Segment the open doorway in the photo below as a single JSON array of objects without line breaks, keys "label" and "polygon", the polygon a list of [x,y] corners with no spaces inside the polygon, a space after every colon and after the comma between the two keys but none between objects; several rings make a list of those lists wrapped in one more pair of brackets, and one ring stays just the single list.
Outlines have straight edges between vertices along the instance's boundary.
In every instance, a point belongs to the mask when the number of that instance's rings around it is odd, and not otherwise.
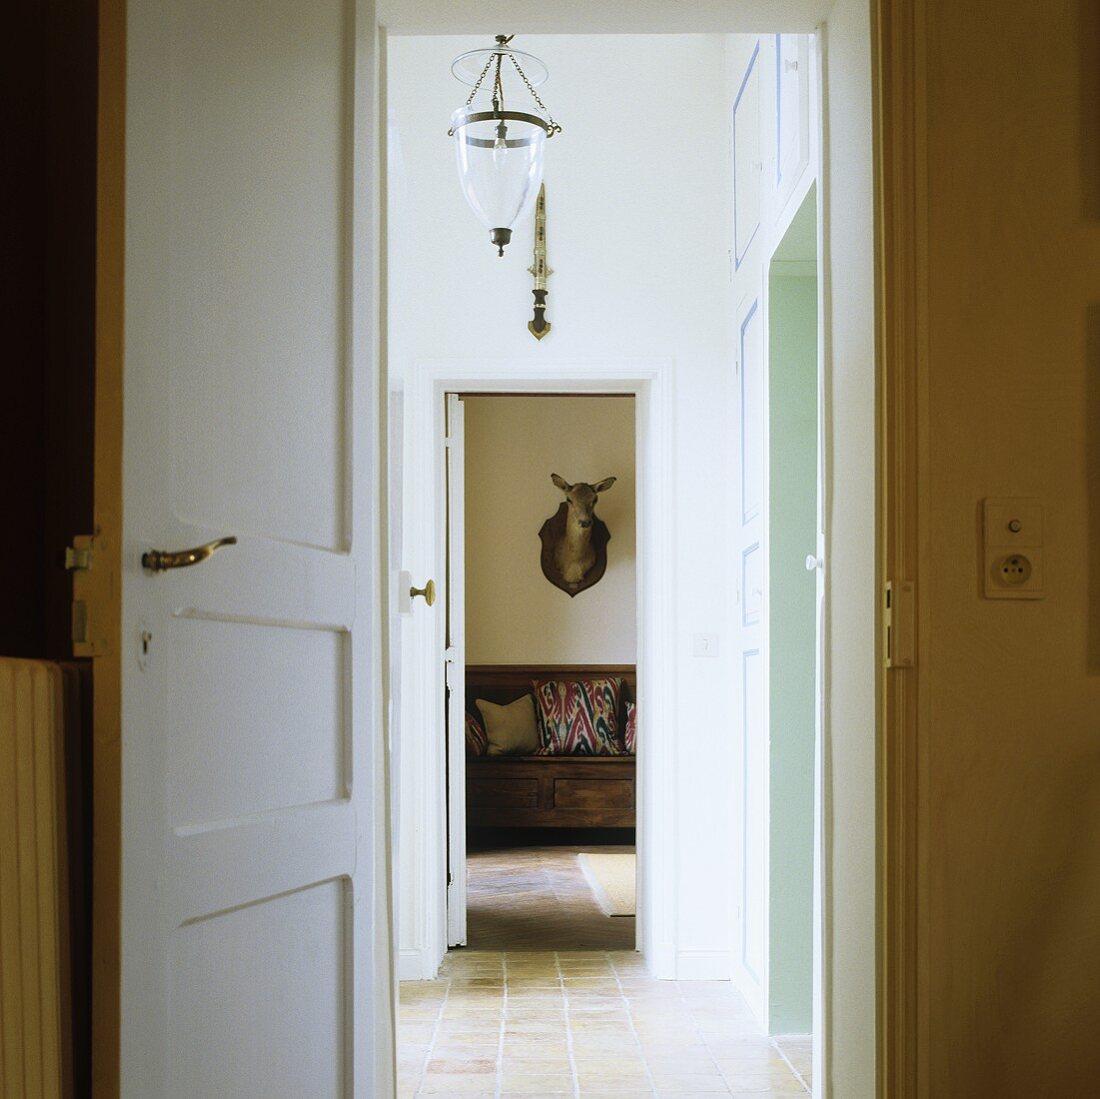
[{"label": "open doorway", "polygon": [[448,756],[448,942],[475,950],[534,951],[631,950],[635,949],[637,695],[636,475],[635,402],[633,395],[482,394],[448,398]]},{"label": "open doorway", "polygon": [[[294,216],[273,216],[264,220],[273,224],[293,226],[300,234],[294,244],[304,244],[306,241],[323,245],[327,253],[316,258],[319,268],[347,276],[354,269],[355,283],[341,282],[341,291],[320,303],[317,324],[327,338],[337,332],[342,345],[329,356],[319,354],[317,349],[325,340],[307,340],[309,351],[301,356],[311,369],[303,371],[295,386],[278,392],[286,397],[280,414],[271,417],[272,422],[285,423],[290,412],[299,412],[304,420],[320,422],[314,405],[304,398],[307,394],[319,394],[318,365],[329,358],[336,365],[331,376],[336,380],[323,391],[334,395],[323,446],[333,457],[334,474],[326,483],[325,501],[334,500],[332,536],[313,540],[292,523],[287,529],[279,528],[275,539],[295,548],[288,561],[280,558],[263,572],[275,594],[282,594],[284,577],[288,588],[292,578],[310,595],[318,572],[301,565],[305,547],[319,546],[325,562],[317,567],[327,573],[339,570],[339,579],[358,580],[359,587],[353,591],[348,584],[319,613],[318,623],[327,631],[341,634],[331,667],[344,674],[352,668],[366,673],[363,689],[345,687],[331,691],[331,702],[344,721],[342,742],[337,736],[326,741],[337,746],[337,767],[348,767],[351,760],[355,760],[354,784],[350,768],[340,773],[347,781],[333,787],[341,803],[333,812],[298,812],[298,801],[273,811],[294,816],[298,831],[305,831],[306,817],[325,823],[338,815],[342,835],[352,837],[343,845],[339,859],[324,862],[322,881],[340,880],[342,882],[355,871],[354,893],[326,889],[323,903],[337,916],[331,923],[336,928],[328,967],[311,967],[310,972],[327,978],[326,990],[332,989],[331,1002],[338,1005],[332,1016],[348,1011],[347,1026],[329,1025],[329,1014],[317,1013],[315,1000],[307,1004],[307,1015],[320,1021],[316,1047],[302,1042],[291,1043],[302,1050],[322,1049],[327,1056],[331,1052],[342,1079],[354,1063],[356,1085],[372,1065],[380,1064],[379,1079],[384,1079],[384,1057],[377,1052],[388,1047],[387,1012],[376,1011],[374,1025],[360,1026],[367,1005],[376,1005],[382,999],[368,991],[384,987],[387,969],[384,944],[388,941],[385,909],[388,907],[384,872],[388,850],[386,823],[381,819],[381,807],[385,800],[385,761],[381,752],[382,738],[374,735],[377,725],[370,714],[360,718],[358,703],[367,698],[375,707],[383,693],[370,675],[377,662],[374,658],[380,648],[377,644],[365,652],[359,642],[360,633],[374,635],[371,622],[371,597],[378,588],[373,581],[379,539],[375,524],[362,522],[371,513],[370,493],[378,488],[370,456],[373,453],[373,437],[369,434],[374,409],[369,397],[373,393],[372,345],[375,341],[372,324],[377,312],[372,308],[373,286],[369,277],[374,256],[369,254],[374,239],[370,215],[371,196],[375,193],[364,163],[369,157],[360,155],[357,146],[354,156],[345,147],[353,132],[358,136],[361,110],[367,126],[368,140],[363,143],[363,151],[369,153],[369,117],[372,105],[370,92],[374,76],[373,70],[366,71],[361,81],[357,77],[354,96],[349,95],[348,69],[342,62],[352,58],[369,62],[371,27],[369,13],[364,11],[364,19],[340,21],[336,32],[329,37],[332,62],[310,68],[310,73],[317,74],[323,70],[334,81],[335,92],[314,104],[315,115],[308,115],[300,98],[296,98],[292,115],[301,120],[302,131],[318,131],[317,120],[323,119],[335,133],[330,145],[343,159],[328,174],[334,182],[324,193],[337,195],[339,200],[325,206],[323,225],[316,231],[300,221],[300,212],[317,210],[316,189],[311,189],[308,201],[303,201],[299,190],[291,196],[289,190],[282,206],[273,201],[270,210],[274,215],[291,208]],[[118,924],[117,874],[99,875],[98,881],[108,881],[105,887],[97,886],[97,914],[106,918],[98,920],[99,930],[105,929],[102,943],[97,947],[98,958],[108,976],[101,985],[106,989],[99,997],[106,1009],[99,1017],[104,1020],[99,1047],[108,1051],[103,1079],[110,1080],[117,1050],[122,1015],[123,1060],[128,1080],[150,1063],[156,1071],[165,1061],[165,1051],[172,1049],[168,1026],[161,1027],[163,1012],[158,998],[159,984],[156,975],[167,973],[163,966],[148,964],[144,945],[162,941],[144,933],[146,925],[135,923],[134,915],[159,920],[157,933],[173,916],[159,905],[157,883],[167,879],[156,873],[139,873],[147,865],[140,856],[158,844],[163,819],[152,828],[145,814],[128,809],[144,807],[149,787],[139,766],[151,751],[154,766],[163,754],[160,739],[135,739],[134,729],[141,730],[144,719],[139,711],[135,720],[135,708],[128,705],[128,717],[124,726],[129,776],[123,798],[113,796],[97,804],[97,815],[108,822],[107,839],[96,855],[110,869],[118,870],[123,844],[111,829],[119,823],[119,806],[124,801],[127,807],[125,839],[132,849],[128,853],[125,931],[111,930],[112,924]],[[829,208],[826,224],[830,227],[829,274],[835,279],[828,291],[843,321],[829,336],[834,356],[843,360],[846,351],[864,355],[870,346],[868,318],[873,298],[870,283],[870,157],[868,152],[870,87],[866,11],[855,4],[837,4],[837,17],[829,20],[830,59],[834,62],[830,73],[832,165],[837,194],[842,194],[850,210]],[[213,118],[215,112],[189,110],[179,119],[170,113],[180,102],[204,105],[209,101],[221,103],[206,91],[214,87],[227,103],[232,93],[242,86],[234,79],[219,83],[208,79],[178,51],[180,36],[165,36],[155,33],[155,14],[139,7],[132,29],[141,33],[130,34],[131,56],[137,61],[130,66],[132,102],[143,109],[130,115],[135,155],[127,163],[141,165],[165,165],[177,160],[182,163],[209,163],[201,158],[188,157],[197,140],[206,137],[188,124],[196,117]],[[127,239],[138,250],[128,249],[128,257],[138,261],[127,264],[127,308],[136,316],[146,315],[145,306],[152,303],[155,307],[148,315],[160,316],[160,304],[169,300],[186,301],[185,295],[164,296],[162,279],[148,279],[149,256],[170,254],[174,242],[202,237],[203,240],[225,241],[228,248],[236,247],[237,240],[217,231],[196,233],[194,226],[201,224],[196,207],[171,221],[176,237],[142,232],[148,225],[143,218],[161,216],[165,205],[143,202],[143,197],[163,191],[163,179],[143,176],[126,177],[128,193],[138,196],[131,209],[138,215],[124,223],[119,214],[121,203],[115,199],[121,193],[121,173],[113,169],[108,178],[108,210],[112,217],[107,221],[107,288],[103,313],[110,322],[107,343],[110,345],[102,357],[112,366],[111,385],[120,392],[119,373],[114,369],[122,361],[118,319],[121,317],[121,295],[113,295],[113,290],[122,286],[122,264],[116,262],[125,225],[129,233]],[[856,401],[855,411],[845,418],[848,424],[856,420],[857,433],[840,431],[840,461],[836,468],[846,491],[838,494],[849,505],[855,496],[856,510],[848,506],[837,509],[841,519],[833,528],[831,545],[839,550],[838,564],[850,567],[846,586],[837,593],[845,624],[866,625],[872,611],[852,609],[852,604],[870,603],[865,594],[870,588],[868,561],[872,554],[868,537],[866,559],[853,551],[853,527],[864,537],[870,529],[868,520],[872,463],[866,461],[870,432],[867,430],[873,388],[870,384],[852,385],[853,379],[861,383],[872,380],[868,355],[850,366],[850,354],[843,380],[851,391],[859,390],[864,396]],[[831,697],[835,712],[844,714],[847,728],[852,729],[852,712],[844,709],[848,699],[854,699],[860,719],[855,733],[841,745],[843,770],[856,771],[853,784],[860,788],[853,798],[847,788],[836,812],[827,819],[838,819],[837,829],[844,844],[837,844],[835,866],[839,869],[829,880],[869,882],[870,870],[859,876],[859,868],[870,868],[869,839],[860,842],[859,837],[871,837],[873,828],[850,826],[866,823],[873,802],[867,795],[869,785],[862,771],[870,769],[873,754],[866,750],[871,723],[867,719],[873,695],[874,677],[870,674],[838,678],[837,690]],[[830,943],[839,942],[845,947],[836,951],[838,957],[856,963],[839,967],[829,992],[831,1013],[840,1027],[857,1033],[849,1045],[856,1047],[860,1080],[865,1080],[867,1059],[864,1054],[872,1041],[874,1017],[867,1017],[874,1000],[866,979],[868,969],[873,969],[870,950],[865,959],[859,959],[858,943],[870,943],[868,913],[873,911],[873,890],[838,890],[839,902],[830,891],[830,914],[841,908],[843,914],[854,918],[832,919]],[[697,916],[699,912],[691,888],[697,876],[689,867],[667,879],[679,895],[667,905],[673,911],[677,930],[685,933],[666,940],[656,939],[646,958],[666,967],[670,962],[677,971],[721,962],[722,949],[701,932],[707,930]],[[178,400],[169,401],[162,376],[173,372],[171,358],[157,354],[157,340],[165,332],[175,331],[172,325],[128,326],[127,416],[130,417],[135,395],[141,398],[141,408],[160,409],[180,405]],[[588,357],[616,354],[619,358],[644,358],[646,354],[667,357],[667,335],[664,325],[656,327],[645,322],[650,298],[632,310],[624,310],[617,325],[607,327],[608,337],[590,342],[585,353]],[[694,632],[701,622],[700,606],[705,601],[720,602],[726,592],[699,583],[710,574],[705,567],[712,563],[704,554],[686,553],[682,572],[687,583],[697,584],[704,593],[701,599],[682,599],[680,588],[668,598],[677,609],[671,623],[675,628],[669,641],[669,655],[673,656],[674,677],[696,679],[684,672],[687,667],[682,655],[683,636]],[[118,133],[122,113],[118,110],[126,61],[118,40],[124,23],[117,5],[109,5],[110,21],[105,24],[112,51],[107,54],[108,65],[104,68],[112,83],[108,84],[110,109],[102,117],[108,122],[109,154],[105,161],[117,169],[123,137]],[[97,691],[97,731],[108,750],[97,754],[97,773],[103,777],[108,792],[114,791],[118,777],[118,698],[109,699],[101,708],[99,699],[119,692]],[[290,301],[314,304],[314,294],[301,294],[297,283],[287,280],[287,292],[277,295],[268,291],[263,299],[263,307],[255,312],[256,322],[249,331],[270,330],[270,318],[280,315],[288,319],[288,327],[307,333],[313,330],[296,324],[297,313],[279,307]],[[305,620],[299,606],[291,598],[278,604],[274,611],[266,603],[247,604],[246,610],[262,625],[277,621],[300,628]],[[615,290],[616,301],[607,301],[609,294],[573,293],[574,314],[578,302],[600,303],[602,316],[615,316],[624,295],[638,297],[636,284],[622,278],[620,286],[604,285],[605,291]],[[153,429],[138,432],[128,422],[125,457],[127,468],[146,469],[145,462],[135,456],[147,449],[154,454],[164,449],[155,446],[146,448],[146,442],[163,437],[155,428],[161,423],[155,420]],[[284,889],[307,882],[306,876],[283,878],[277,892],[264,894],[280,901],[270,927],[258,931],[277,932],[296,945],[312,941],[314,937],[284,933],[290,920],[279,915],[285,910],[280,900],[288,895]],[[141,665],[127,659],[124,663],[117,644],[110,649],[112,663],[103,665],[112,683],[124,684],[126,698],[132,701],[137,673],[131,665],[144,671]],[[676,480],[672,495],[681,500],[685,481],[700,482],[698,463],[679,469],[667,460],[674,449],[660,452],[660,469]],[[172,285],[189,287],[210,280],[210,264],[194,263],[189,269],[185,264],[172,263]],[[661,776],[681,793],[689,791],[699,778],[707,778],[699,765],[677,767]],[[171,103],[164,99],[159,81],[170,71],[185,75],[191,97],[176,97]],[[235,600],[227,601],[228,622],[240,622],[241,601],[251,591],[232,574],[229,583],[220,585],[224,592],[234,593]],[[691,399],[694,407],[686,408],[680,402],[669,412],[669,419],[682,433],[684,428],[695,431],[698,410],[697,392]],[[215,463],[214,472],[207,474],[207,482],[221,485],[222,469],[234,472],[238,479],[224,482],[232,487],[248,482],[249,467],[239,462]],[[457,340],[466,335],[461,325],[454,325],[452,313],[438,316],[423,312],[422,317],[432,316],[436,327],[446,332],[448,350],[460,345]],[[690,240],[684,241],[685,219],[677,219],[672,227],[685,255],[694,256],[700,243],[698,225],[690,218]],[[257,957],[270,956],[272,934],[253,934],[251,927],[238,937],[238,945],[247,941]],[[277,1005],[290,1022],[300,1022],[303,1010],[297,1000],[261,995],[258,1002]],[[231,150],[247,158],[253,147],[248,142],[232,141],[233,129],[228,139],[203,142],[206,149]],[[218,1057],[194,1059],[214,1063],[217,1068],[248,1064],[240,1057],[240,1045],[231,1051],[218,1051]],[[234,904],[222,911],[238,912],[235,902],[250,903],[264,891],[260,887],[247,894],[242,887],[226,899],[224,893],[218,895],[223,904]],[[249,85],[257,90],[256,103],[263,102],[278,113],[286,100],[266,94],[271,85],[256,80]],[[211,1003],[212,982],[203,983],[195,966],[196,981],[185,990],[197,1002]],[[685,375],[692,375],[694,348],[675,355],[678,391]],[[788,15],[790,30],[809,30],[818,10],[807,6],[798,16]],[[169,500],[170,494],[158,490],[169,482],[158,475],[140,482],[147,495]],[[293,481],[296,488],[303,486],[306,506],[322,496],[315,481],[306,476]],[[361,557],[353,558],[348,566],[343,554],[352,531],[351,514],[354,511],[356,544],[365,548]],[[633,11],[620,17],[603,12],[599,26],[630,27],[637,14]],[[257,130],[251,103],[248,111],[227,112],[235,120],[235,128]],[[135,536],[150,534],[127,520],[127,561],[132,563]],[[301,248],[281,249],[279,258],[290,257],[296,272],[311,269],[301,262]],[[352,425],[368,424],[366,437],[353,443],[339,433]],[[439,253],[440,240],[433,240],[430,248],[416,248],[417,262],[428,268],[428,258]],[[679,834],[697,836],[696,819],[689,813],[676,823]],[[575,336],[555,351],[559,360],[580,354]],[[122,972],[128,976],[120,997],[117,978],[117,950],[111,951],[122,939]],[[250,825],[262,824],[247,834],[283,835],[270,826],[270,818],[259,822],[245,818]],[[178,437],[185,439],[196,423],[202,423],[200,413],[204,410],[196,403],[193,419],[184,423]],[[355,460],[358,474],[365,458],[365,473],[352,487],[346,463],[340,459]],[[759,17],[739,8],[740,14],[727,16],[741,29]],[[234,25],[234,38],[227,38],[220,23],[215,36],[220,44],[249,38]],[[690,109],[681,112],[686,117],[702,116],[704,104],[690,87],[694,99]],[[496,325],[485,324],[482,317],[481,326],[494,332],[494,352],[499,359],[510,354],[510,348],[495,343]],[[267,389],[247,385],[236,387],[246,405],[256,392],[268,392]],[[194,830],[192,834],[203,839],[188,840],[180,849],[208,843],[209,830]],[[222,50],[217,59],[227,65],[236,64],[240,50]],[[107,523],[112,556],[121,542],[114,536],[120,528],[118,523]],[[667,9],[671,19],[695,20],[696,11]],[[140,372],[145,363],[165,364],[151,376],[154,384],[146,385],[146,375]],[[223,868],[215,880],[214,875],[200,875],[203,881],[235,881],[233,873]],[[301,181],[297,173],[271,172],[269,180]],[[138,858],[134,858],[134,839],[144,831],[153,838],[146,847],[138,843]],[[349,808],[343,795],[353,789],[365,801]],[[223,402],[217,410],[230,419],[238,412],[237,405]],[[126,613],[127,636],[139,625],[131,607]],[[677,292],[676,278],[662,280],[661,292],[667,294]],[[259,193],[250,188],[239,188],[237,193],[252,204]],[[297,36],[298,26],[267,28],[279,34]],[[236,211],[227,204],[223,224],[237,224]],[[136,482],[128,478],[126,514],[133,516],[131,486]],[[126,589],[132,590],[137,567],[127,566]],[[122,469],[121,452],[108,456],[112,469]],[[618,272],[629,271],[634,266],[619,253]],[[232,282],[234,292],[242,285],[265,290],[253,280]],[[266,345],[260,343],[260,359],[283,362],[279,355],[265,355]],[[265,753],[238,752],[242,759],[262,760]],[[118,627],[120,611],[117,602],[110,620],[112,630]],[[117,441],[119,431],[97,432],[97,437]],[[162,689],[166,681],[162,674],[164,663],[158,664],[157,689]],[[221,728],[234,733],[241,722],[223,721]],[[233,974],[223,967],[206,966],[206,977],[215,972]],[[650,243],[645,232],[636,233],[645,253]],[[358,630],[353,648],[349,639],[353,616]],[[707,757],[706,765],[719,772],[722,761]],[[611,165],[615,172],[623,174],[618,151]],[[859,668],[871,668],[870,660],[850,659]],[[466,353],[485,357],[484,347],[471,347]],[[844,1008],[859,997],[859,1011],[849,1012]],[[217,1028],[222,1015],[208,1015],[210,1026]],[[858,656],[868,655],[874,641],[862,645]],[[298,775],[297,759],[292,758],[288,774]],[[234,303],[233,315],[239,315],[236,296],[220,299]],[[201,608],[208,605],[198,598],[185,604]],[[243,573],[244,577],[256,572],[253,559]],[[714,265],[708,261],[707,278],[715,279]],[[120,398],[107,406],[116,412],[122,407]],[[693,214],[695,199],[698,197],[694,190],[687,208]],[[243,448],[250,455],[267,453],[258,448]],[[265,60],[277,51],[254,51]],[[232,1013],[233,1000],[225,997],[221,1002]],[[193,371],[175,371],[176,377],[195,376]],[[289,499],[283,488],[275,495],[281,502]],[[709,299],[703,302],[704,311],[714,316]],[[366,364],[363,375],[351,371],[358,364]],[[854,757],[864,764],[863,770],[850,766]],[[157,542],[165,531],[177,530],[174,526],[157,530]],[[337,958],[346,961],[346,972],[340,973]],[[686,295],[695,295],[695,283],[686,286]],[[239,265],[227,263],[225,269],[231,275]],[[315,666],[309,661],[299,661],[301,670]],[[352,31],[359,36],[354,45],[346,34]],[[203,697],[202,689],[188,694],[185,697]],[[281,121],[273,130],[281,135],[285,131]],[[691,73],[680,71],[672,74],[674,80]],[[368,279],[364,284],[358,277],[366,268]],[[408,759],[408,764],[423,765],[424,760]],[[448,277],[454,282],[453,267],[447,265]],[[854,471],[855,486],[844,475]],[[680,515],[693,509],[692,506],[680,506]],[[550,17],[546,25],[548,29],[558,29]],[[229,828],[218,829],[223,834],[236,836]],[[859,477],[862,462],[867,468],[866,476]],[[97,510],[104,506],[97,489]],[[604,242],[589,232],[588,241]],[[279,39],[279,55],[288,40]],[[312,152],[317,148],[314,144],[301,143]],[[254,1000],[257,985],[248,985]],[[252,531],[267,529],[253,522]],[[145,722],[152,729],[165,723]],[[666,527],[678,525],[666,516]],[[222,695],[235,698],[227,686]],[[247,419],[266,422],[259,414]],[[201,21],[194,28],[198,42]],[[858,598],[852,598],[851,589],[858,588]],[[288,446],[279,456],[294,453]],[[194,331],[202,331],[201,316]],[[593,336],[590,325],[583,339]],[[688,170],[682,174],[690,179],[695,174]],[[116,520],[122,508],[112,509]],[[641,119],[647,118],[645,111],[636,112]],[[106,576],[117,578],[118,568]],[[690,155],[692,142],[688,142],[686,152]],[[259,1030],[251,1027],[245,1037]],[[434,300],[442,307],[442,295]],[[97,455],[97,479],[101,464]],[[172,669],[176,664],[170,660],[166,666]],[[356,111],[349,111],[354,98]],[[245,982],[235,981],[239,987],[246,987]],[[311,157],[311,165],[317,163],[317,156]],[[354,987],[354,997],[345,994]],[[164,265],[152,264],[160,272]],[[113,418],[107,426],[118,426]],[[853,938],[858,949],[850,949]],[[355,171],[348,170],[354,159]],[[842,631],[833,632],[843,640]],[[185,469],[186,462],[174,465]],[[141,577],[140,582],[147,583],[148,577]],[[677,146],[676,154],[686,151]],[[125,590],[114,584],[114,591]],[[301,681],[312,681],[303,674]],[[418,213],[426,209],[417,204]],[[637,209],[631,206],[636,221]],[[119,667],[125,663],[124,676]],[[154,221],[154,230],[162,227]],[[433,327],[422,320],[423,327]],[[371,847],[368,832],[375,844]],[[635,178],[646,178],[641,172]]]},{"label": "open doorway", "polygon": [[[794,211],[806,203],[816,232],[816,53],[808,36],[622,36],[613,52],[599,35],[570,41],[571,68],[557,110],[583,117],[585,99],[604,98],[639,68],[684,76],[646,101],[646,128],[615,156],[638,159],[623,192],[590,187],[608,171],[606,142],[583,131],[546,173],[551,338],[531,339],[520,232],[503,260],[489,249],[465,210],[433,125],[452,90],[446,63],[476,39],[391,40],[391,361],[404,424],[403,562],[419,585],[465,556],[462,574],[449,577],[447,616],[417,604],[404,629],[401,740],[401,812],[400,891],[402,1005],[437,1019],[425,1049],[404,1046],[401,1065],[415,1086],[442,1084],[433,1068],[452,995],[468,995],[504,1026],[530,983],[550,981],[567,1015],[585,985],[614,999],[621,1032],[634,1041],[633,1064],[655,1082],[669,1063],[668,1050],[643,1049],[637,1026],[650,1021],[626,992],[637,982],[669,981],[709,1085],[759,1084],[765,1065],[726,1080],[716,1057],[733,1046],[779,1068],[793,1089],[807,1088],[813,1010],[815,581],[803,562],[816,549],[817,423],[813,410],[799,443],[812,459],[793,474],[811,513],[798,576],[811,595],[802,625],[811,638],[808,660],[794,660],[785,683],[772,683],[767,660],[782,647],[771,599],[768,522],[784,510],[769,483],[769,450],[784,434],[769,422],[769,346],[779,355],[788,326],[767,274]],[[638,951],[604,948],[584,959],[583,927],[537,916],[565,912],[546,864],[523,867],[513,838],[474,853],[466,882],[463,833],[474,811],[482,824],[520,825],[547,800],[540,774],[501,774],[537,764],[466,758],[467,718],[484,727],[485,709],[533,708],[531,683],[571,668],[626,679],[636,663],[640,753],[637,763]],[[637,405],[637,651],[525,649],[525,637],[554,634],[557,608],[578,609],[612,592],[609,580],[572,598],[551,585],[537,567],[538,529],[564,500],[549,475],[564,474],[563,483],[619,476],[616,469],[556,457],[586,448],[551,427],[549,452],[532,454],[555,401]],[[770,696],[792,685],[795,672],[810,701],[795,761],[771,754]],[[432,240],[477,279],[478,295],[456,300],[416,258]],[[746,590],[734,528],[737,515],[759,523],[760,592]],[[479,537],[505,547],[507,560],[490,563],[483,587],[470,586],[471,554]],[[782,874],[785,798],[799,797],[794,859]],[[483,625],[479,653],[461,652],[476,634],[469,617],[499,603],[504,621]],[[690,178],[693,204],[673,223],[667,217],[667,196]],[[526,43],[553,67],[561,42],[552,38]],[[816,327],[811,332],[809,385],[815,398],[819,366]],[[577,1067],[557,1057],[555,1086],[579,1081]],[[553,609],[524,611],[530,582]],[[474,423],[490,442],[470,470]],[[638,105],[606,99],[628,127]],[[746,622],[762,633],[746,664]],[[601,495],[601,508],[623,501],[617,483]],[[507,1063],[489,1058],[489,1033],[480,1059],[507,1076]],[[516,401],[494,434],[486,418]],[[624,637],[606,606],[599,626]],[[675,149],[678,159],[652,158],[650,146]],[[772,1040],[778,1032],[800,1038],[785,1051]],[[459,423],[465,471],[454,473]],[[449,762],[440,734],[450,709]],[[455,539],[455,510],[464,514],[465,534]],[[606,434],[597,417],[581,438]],[[708,991],[715,997],[705,1010],[692,999]],[[592,896],[579,874],[568,888]],[[442,697],[446,663],[451,705]]]}]

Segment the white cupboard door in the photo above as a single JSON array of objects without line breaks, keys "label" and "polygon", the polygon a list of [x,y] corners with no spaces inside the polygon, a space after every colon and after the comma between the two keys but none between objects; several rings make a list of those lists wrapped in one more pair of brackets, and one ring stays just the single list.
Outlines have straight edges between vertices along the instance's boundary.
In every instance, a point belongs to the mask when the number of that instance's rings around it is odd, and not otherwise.
[{"label": "white cupboard door", "polygon": [[741,915],[735,951],[741,986],[758,1017],[766,1017],[767,959],[768,685],[767,670],[768,572],[767,377],[765,363],[762,308],[758,296],[744,303],[738,315],[738,411],[737,428],[741,476],[736,530],[740,596],[738,641],[743,797],[739,830],[741,847]]},{"label": "white cupboard door", "polygon": [[[127,37],[122,750],[121,1086],[124,1099],[288,1099],[382,1095],[391,1091],[387,880],[379,824],[385,786],[379,683],[377,369],[374,356],[375,38],[373,5],[359,0],[128,0]],[[192,548],[227,535],[239,539],[197,565],[157,572],[141,566],[144,551]]]},{"label": "white cupboard door", "polygon": [[464,470],[464,406],[458,394],[448,394],[446,411],[447,543],[447,739],[448,776],[448,849],[447,946],[464,946],[467,941],[467,883],[465,769],[465,657]]}]

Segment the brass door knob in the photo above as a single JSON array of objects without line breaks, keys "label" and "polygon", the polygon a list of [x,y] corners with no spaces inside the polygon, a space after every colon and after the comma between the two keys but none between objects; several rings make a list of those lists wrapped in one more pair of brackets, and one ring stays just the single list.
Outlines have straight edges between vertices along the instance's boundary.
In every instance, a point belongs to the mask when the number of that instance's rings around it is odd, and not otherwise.
[{"label": "brass door knob", "polygon": [[175,551],[150,550],[142,555],[141,562],[144,568],[156,572],[172,569],[188,567],[205,561],[223,546],[238,544],[236,536],[228,536],[188,550]]},{"label": "brass door knob", "polygon": [[423,588],[410,587],[410,597],[414,598],[418,596],[422,596],[429,607],[433,606],[436,598],[436,588],[434,580],[429,579]]}]

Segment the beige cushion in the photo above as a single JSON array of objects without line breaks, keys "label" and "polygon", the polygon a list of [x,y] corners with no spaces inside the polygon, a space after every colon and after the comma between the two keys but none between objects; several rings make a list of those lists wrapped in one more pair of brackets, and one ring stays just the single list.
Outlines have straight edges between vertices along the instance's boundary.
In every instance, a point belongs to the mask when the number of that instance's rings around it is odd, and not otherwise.
[{"label": "beige cushion", "polygon": [[492,756],[534,754],[539,746],[539,737],[537,729],[533,696],[529,694],[507,705],[501,705],[482,699],[477,699],[477,706],[483,717],[488,742],[487,755]]}]

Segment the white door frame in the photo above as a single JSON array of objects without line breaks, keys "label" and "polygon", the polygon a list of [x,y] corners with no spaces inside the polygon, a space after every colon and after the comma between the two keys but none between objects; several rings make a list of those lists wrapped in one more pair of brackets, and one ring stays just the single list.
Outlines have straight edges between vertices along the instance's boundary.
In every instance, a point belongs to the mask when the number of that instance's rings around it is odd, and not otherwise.
[{"label": "white door frame", "polygon": [[[674,483],[672,361],[666,359],[536,365],[457,359],[414,362],[408,378],[405,398],[407,563],[416,575],[446,577],[445,483],[443,473],[444,403],[447,392],[522,393],[622,393],[635,395],[639,543],[637,580],[639,716],[642,723],[638,763],[639,877],[638,943],[656,977],[676,977],[675,890],[675,753],[671,735],[676,687],[674,643],[676,628],[671,579],[675,572],[671,487]],[[400,951],[400,979],[432,979],[446,950],[446,766],[442,746],[443,711],[444,615],[418,612],[410,623],[409,676],[421,688],[405,692],[401,757],[407,768],[398,779],[410,819],[421,826],[403,833],[415,879],[401,890],[412,907],[415,941]]]}]

